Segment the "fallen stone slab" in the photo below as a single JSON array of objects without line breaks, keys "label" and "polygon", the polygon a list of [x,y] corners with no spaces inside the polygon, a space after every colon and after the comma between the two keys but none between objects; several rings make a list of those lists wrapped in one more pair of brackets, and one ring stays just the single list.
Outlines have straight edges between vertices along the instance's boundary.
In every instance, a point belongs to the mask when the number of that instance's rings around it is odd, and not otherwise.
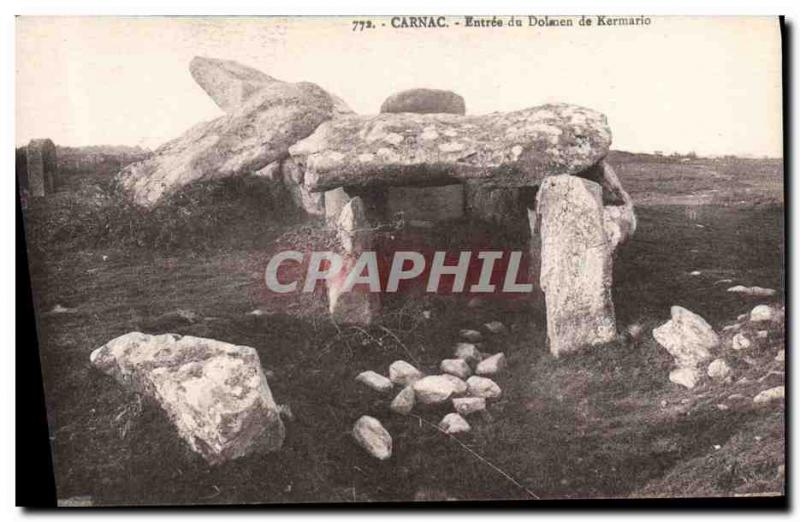
[{"label": "fallen stone slab", "polygon": [[404,113],[367,116],[349,115],[324,122],[312,135],[290,147],[290,154],[306,165],[307,183],[311,191],[322,191],[344,186],[438,185],[475,179],[492,185],[513,187],[537,185],[547,175],[576,174],[590,167],[607,155],[612,136],[604,116],[594,110],[563,104],[541,106],[507,113],[495,113],[479,116]]},{"label": "fallen stone slab", "polygon": [[226,60],[197,56],[191,60],[189,68],[191,75],[200,86],[223,111],[229,112],[241,105],[256,92],[265,86],[278,81],[270,76],[258,70],[231,60]]},{"label": "fallen stone slab", "polygon": [[192,183],[250,174],[286,157],[290,146],[309,135],[323,122],[333,117],[335,113],[333,98],[326,92],[311,82],[291,83],[275,81],[252,93],[246,101],[232,109],[225,116],[196,125],[181,136],[161,146],[146,160],[128,165],[116,177],[120,189],[136,204],[146,208],[152,207],[164,197]]},{"label": "fallen stone slab", "polygon": [[380,113],[417,113],[421,114],[444,113],[464,115],[466,111],[465,103],[463,97],[451,91],[425,88],[415,88],[396,93],[388,97],[381,105]]},{"label": "fallen stone slab", "polygon": [[359,418],[353,426],[352,434],[357,443],[363,448],[372,456],[381,460],[385,460],[390,458],[392,454],[392,439],[390,434],[383,426],[378,419],[366,415]]},{"label": "fallen stone slab", "polygon": [[653,338],[674,357],[677,365],[682,368],[693,368],[711,357],[711,351],[717,348],[720,343],[719,337],[705,320],[698,315],[680,306],[671,306],[671,320],[652,330]]},{"label": "fallen stone slab", "polygon": [[90,360],[94,366],[126,386],[154,401],[165,411],[183,440],[211,464],[218,464],[253,452],[274,451],[280,448],[284,440],[285,430],[256,351],[250,347],[233,345],[218,340],[173,334],[154,335],[132,332],[116,338],[91,353]]}]

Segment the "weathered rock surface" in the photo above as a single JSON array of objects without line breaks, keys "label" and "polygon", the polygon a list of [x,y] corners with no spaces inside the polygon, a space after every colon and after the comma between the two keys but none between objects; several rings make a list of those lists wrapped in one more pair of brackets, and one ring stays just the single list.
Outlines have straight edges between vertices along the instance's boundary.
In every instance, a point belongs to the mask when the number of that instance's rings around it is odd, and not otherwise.
[{"label": "weathered rock surface", "polygon": [[440,370],[444,373],[456,376],[461,379],[466,379],[472,373],[469,364],[464,359],[458,358],[453,359],[446,359],[441,361]]},{"label": "weathered rock surface", "polygon": [[742,333],[737,333],[732,337],[731,342],[731,348],[737,351],[745,350],[750,348],[752,344],[751,340],[745,335]]},{"label": "weathered rock surface", "polygon": [[767,321],[772,320],[775,314],[773,309],[767,305],[758,305],[751,310],[749,318],[750,318],[750,321],[755,322]]},{"label": "weathered rock surface", "polygon": [[356,378],[356,381],[363,384],[372,389],[381,393],[386,393],[392,390],[393,386],[391,380],[371,370],[360,373]]},{"label": "weathered rock surface", "polygon": [[680,306],[672,306],[671,311],[671,319],[659,327],[653,329],[653,338],[674,357],[677,365],[682,368],[694,368],[699,364],[711,357],[711,351],[719,347],[720,341],[718,336],[707,322],[700,316]]},{"label": "weathered rock surface", "polygon": [[457,382],[459,379],[450,375],[438,375],[434,376],[428,376],[416,381],[412,385],[416,395],[417,400],[424,404],[436,404],[444,402],[448,400],[453,396],[464,392],[462,386]]},{"label": "weathered rock surface", "polygon": [[632,198],[624,189],[612,167],[605,161],[601,161],[598,167],[602,173],[601,185],[603,190],[603,226],[612,251],[616,250],[619,245],[624,243],[635,233],[637,222]]},{"label": "weathered rock surface", "polygon": [[782,400],[785,399],[785,386],[779,386],[762,391],[754,397],[753,402],[759,404],[763,404],[778,400]]},{"label": "weathered rock surface", "polygon": [[372,242],[372,235],[370,225],[367,219],[366,208],[361,197],[354,197],[347,202],[342,209],[336,223],[337,234],[340,243],[345,252],[356,256],[366,250],[370,249]]},{"label": "weathered rock surface", "polygon": [[548,340],[551,353],[556,356],[590,346],[609,342],[616,337],[616,322],[611,294],[612,274],[612,252],[604,230],[600,184],[573,176],[550,176],[542,184],[537,197],[537,210],[541,242],[541,262],[540,285],[545,294]]},{"label": "weathered rock surface", "polygon": [[202,57],[198,57],[192,59],[189,67],[192,77],[220,108],[226,112],[230,112],[241,105],[257,91],[266,85],[279,81],[262,72],[234,61]]},{"label": "weathered rock surface", "polygon": [[474,343],[457,343],[454,355],[457,359],[462,359],[468,363],[476,363],[480,361],[482,357],[480,352]]},{"label": "weathered rock surface", "polygon": [[439,424],[439,429],[448,434],[454,434],[468,432],[472,429],[469,424],[462,416],[457,413],[448,413]]},{"label": "weathered rock surface", "polygon": [[[117,177],[120,188],[138,205],[149,208],[155,205],[163,197],[191,183],[248,174],[286,157],[290,146],[309,135],[323,122],[335,115],[334,99],[320,87],[307,82],[293,83],[274,81],[266,83],[259,89],[249,94],[243,103],[231,107],[226,115],[211,121],[198,124],[181,136],[159,147],[149,159],[126,166]],[[232,103],[232,98],[213,86],[210,79],[207,83],[224,104]]]},{"label": "weathered rock surface", "polygon": [[463,115],[466,111],[464,99],[459,95],[451,91],[425,88],[416,88],[399,92],[388,97],[381,105],[380,113],[414,113],[425,114],[446,113]]},{"label": "weathered rock surface", "polygon": [[416,396],[412,386],[406,386],[395,396],[390,405],[391,411],[403,415],[408,415],[413,410],[415,403],[415,398]]},{"label": "weathered rock surface", "polygon": [[727,379],[731,374],[732,371],[730,367],[724,359],[718,358],[710,363],[707,369],[707,373],[709,377],[715,380],[720,381]]},{"label": "weathered rock surface", "polygon": [[456,184],[437,187],[388,187],[387,192],[387,210],[389,217],[400,216],[407,221],[430,221],[434,222],[450,220],[461,218],[464,212],[464,185]]},{"label": "weathered rock surface", "polygon": [[468,392],[469,396],[489,399],[501,397],[502,392],[501,388],[492,380],[484,377],[472,376],[467,380]]},{"label": "weathered rock surface", "polygon": [[296,206],[300,208],[310,215],[319,216],[325,214],[324,194],[312,192],[307,189],[304,184],[304,173],[301,167],[296,164],[291,158],[287,158],[280,162],[283,182],[291,197]]},{"label": "weathered rock surface", "polygon": [[421,371],[409,363],[403,360],[399,360],[392,363],[389,368],[389,377],[392,382],[399,385],[406,386],[410,385],[424,376]]},{"label": "weathered rock surface", "polygon": [[455,410],[461,415],[466,416],[479,411],[484,411],[486,408],[486,399],[481,397],[465,397],[461,398],[457,398],[453,399],[453,405]]},{"label": "weathered rock surface", "polygon": [[381,114],[373,116],[343,116],[321,124],[313,134],[289,148],[291,155],[306,164],[307,184],[311,190],[320,191],[344,186],[444,184],[449,181],[478,180],[498,186],[534,186],[548,175],[575,174],[595,164],[607,154],[611,140],[611,134],[604,115],[582,107],[560,104],[536,107],[508,113],[496,113],[480,116],[464,116],[445,114]]},{"label": "weathered rock surface", "polygon": [[482,340],[482,335],[479,331],[470,329],[462,329],[458,332],[460,336],[470,342],[478,342]]},{"label": "weathered rock surface", "polygon": [[701,377],[700,373],[696,368],[690,367],[683,367],[671,371],[669,375],[669,380],[674,383],[690,389],[694,388]]},{"label": "weathered rock surface", "polygon": [[506,327],[502,322],[498,321],[490,321],[492,322],[485,323],[484,326],[488,331],[494,334],[504,334],[508,333],[508,329]]},{"label": "weathered rock surface", "polygon": [[210,339],[172,334],[154,335],[133,332],[114,339],[92,352],[90,359],[94,366],[123,384],[151,399],[161,406],[188,445],[213,465],[254,452],[278,450],[283,442],[285,430],[262,368],[257,352],[252,348]]},{"label": "weathered rock surface", "polygon": [[359,445],[363,448],[372,456],[381,460],[385,460],[391,457],[392,453],[392,439],[390,434],[383,426],[378,419],[370,416],[362,416],[355,422],[352,432],[354,438]]},{"label": "weathered rock surface", "polygon": [[494,375],[506,368],[506,360],[505,355],[501,352],[485,358],[481,362],[477,364],[475,371],[476,375]]},{"label": "weathered rock surface", "polygon": [[464,195],[466,211],[471,217],[498,225],[511,225],[519,222],[524,223],[526,214],[521,198],[521,188],[511,187],[500,187],[486,186],[479,182],[466,182],[464,186]]}]

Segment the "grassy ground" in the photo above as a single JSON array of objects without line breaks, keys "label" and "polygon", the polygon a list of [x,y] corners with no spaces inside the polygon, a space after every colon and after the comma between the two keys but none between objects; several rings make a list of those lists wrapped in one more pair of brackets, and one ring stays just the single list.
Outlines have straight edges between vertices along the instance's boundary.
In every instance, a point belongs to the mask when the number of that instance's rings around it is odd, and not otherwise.
[{"label": "grassy ground", "polygon": [[[667,319],[670,305],[680,304],[704,316],[718,330],[763,300],[724,292],[733,283],[783,289],[783,221],[781,163],[767,160],[698,160],[683,162],[619,154],[613,159],[623,183],[638,202],[639,233],[620,251],[615,266],[615,301],[620,328],[635,323],[644,326],[643,336],[556,361],[546,351],[542,300],[485,303],[469,308],[463,296],[424,298],[394,304],[380,325],[364,330],[337,327],[325,317],[323,296],[264,302],[261,272],[272,251],[286,244],[327,240],[299,217],[247,184],[226,186],[227,195],[197,214],[192,206],[215,190],[184,196],[185,217],[161,216],[164,226],[152,218],[135,219],[108,198],[107,173],[79,174],[43,207],[36,204],[28,211],[29,249],[59,498],[89,496],[96,504],[138,504],[561,498],[654,496],[711,496],[783,491],[784,404],[755,407],[750,399],[762,389],[783,383],[783,363],[772,360],[783,344],[783,331],[774,331],[749,354],[728,355],[737,377],[732,384],[704,382],[691,392],[668,382],[671,359],[653,340],[649,330]],[[128,394],[89,365],[89,353],[109,339],[132,330],[193,334],[256,347],[277,401],[292,407],[284,449],[271,455],[243,458],[212,469],[185,447],[159,409]],[[498,379],[505,393],[484,418],[470,418],[474,431],[455,440],[433,428],[446,410],[420,409],[408,418],[388,414],[388,400],[358,386],[352,378],[366,368],[382,372],[399,357],[430,371],[453,350],[459,328],[475,328],[490,320],[502,320],[512,333],[488,338],[481,350],[506,352],[510,369]],[[384,463],[371,458],[353,443],[350,432],[354,420],[365,413],[381,419],[394,438],[394,456]],[[258,307],[265,315],[247,315]],[[53,313],[56,304],[69,311]]]}]

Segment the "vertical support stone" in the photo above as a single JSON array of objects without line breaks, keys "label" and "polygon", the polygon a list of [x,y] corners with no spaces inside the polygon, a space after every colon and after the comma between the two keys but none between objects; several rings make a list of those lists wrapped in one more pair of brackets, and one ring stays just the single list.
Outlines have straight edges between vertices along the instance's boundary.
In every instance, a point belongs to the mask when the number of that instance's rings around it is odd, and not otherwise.
[{"label": "vertical support stone", "polygon": [[325,214],[324,194],[317,192],[310,192],[304,182],[305,174],[303,168],[290,158],[286,158],[281,165],[281,169],[284,183],[296,205],[311,215],[316,216],[321,216]]},{"label": "vertical support stone", "polygon": [[340,215],[345,205],[350,201],[351,197],[342,186],[335,189],[324,192],[324,203],[326,223],[330,226],[336,226]]},{"label": "vertical support stone", "polygon": [[353,197],[344,206],[337,221],[337,234],[342,251],[343,263],[343,269],[334,277],[327,280],[329,310],[334,319],[338,322],[350,324],[369,325],[377,318],[380,312],[381,304],[379,292],[371,292],[361,284],[348,291],[343,289],[348,275],[363,252],[371,251],[373,247],[373,232],[367,219],[366,207],[361,197]]},{"label": "vertical support stone", "polygon": [[604,230],[604,218],[601,187],[598,183],[574,176],[560,175],[546,178],[542,183],[537,199],[537,210],[541,242],[541,265],[540,284],[545,294],[548,340],[551,353],[556,356],[583,348],[612,341],[616,335],[616,323],[611,293],[612,275],[612,255],[611,246]]}]

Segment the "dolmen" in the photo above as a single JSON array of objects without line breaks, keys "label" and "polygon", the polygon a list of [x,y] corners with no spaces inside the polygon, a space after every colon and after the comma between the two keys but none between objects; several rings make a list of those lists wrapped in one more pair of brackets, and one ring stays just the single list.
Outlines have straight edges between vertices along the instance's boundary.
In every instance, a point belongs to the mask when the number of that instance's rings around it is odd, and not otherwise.
[{"label": "dolmen", "polygon": [[[419,88],[394,94],[383,103],[380,114],[356,115],[340,98],[309,82],[287,83],[232,61],[195,57],[189,66],[193,78],[226,114],[214,120],[201,123],[159,148],[152,157],[124,168],[118,175],[119,185],[128,198],[143,208],[151,208],[190,183],[253,174],[283,183],[297,205],[336,229],[346,267],[374,245],[371,230],[398,213],[410,222],[430,223],[474,215],[502,225],[514,213],[527,217],[532,252],[539,261],[539,284],[545,296],[549,350],[556,356],[613,340],[618,335],[611,293],[613,259],[616,249],[634,233],[637,224],[632,201],[606,159],[613,138],[604,115],[591,109],[567,104],[548,104],[509,112],[480,115],[467,114],[463,97],[449,91]],[[327,281],[330,312],[338,322],[368,324],[380,316],[380,293],[342,293],[340,278]]]}]

